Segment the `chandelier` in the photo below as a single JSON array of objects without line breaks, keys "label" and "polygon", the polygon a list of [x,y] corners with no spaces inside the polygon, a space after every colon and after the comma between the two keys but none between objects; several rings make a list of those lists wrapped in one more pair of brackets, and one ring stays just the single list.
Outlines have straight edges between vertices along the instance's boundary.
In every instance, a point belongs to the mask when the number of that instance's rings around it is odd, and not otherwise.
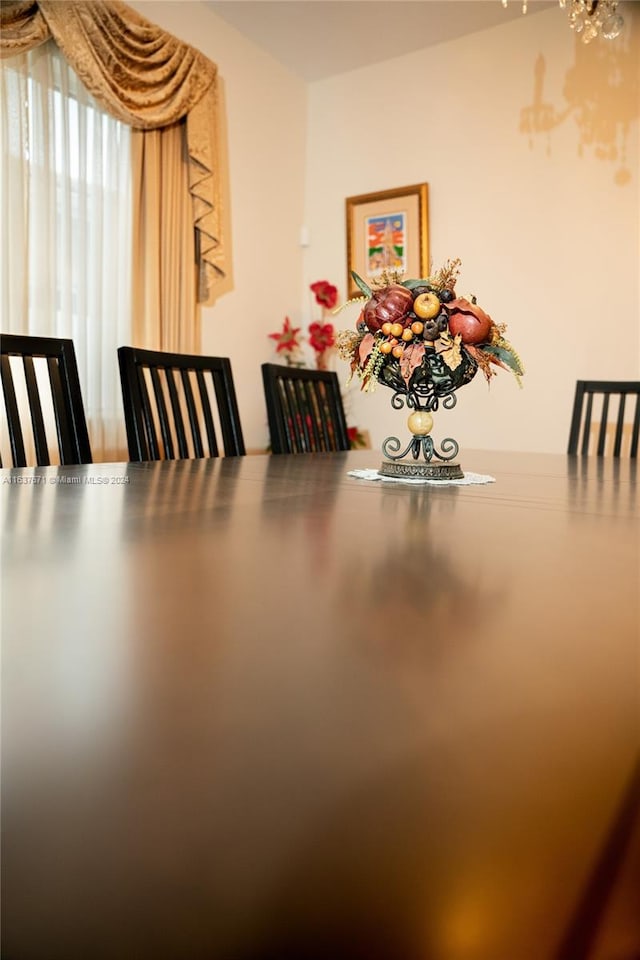
[{"label": "chandelier", "polygon": [[[580,37],[585,44],[589,43],[599,35],[607,39],[614,39],[620,35],[624,25],[624,20],[617,12],[618,0],[558,0],[560,8],[567,8],[569,25]],[[526,13],[527,9],[527,0],[523,0],[521,12]],[[508,0],[502,0],[502,6],[507,7]]]}]

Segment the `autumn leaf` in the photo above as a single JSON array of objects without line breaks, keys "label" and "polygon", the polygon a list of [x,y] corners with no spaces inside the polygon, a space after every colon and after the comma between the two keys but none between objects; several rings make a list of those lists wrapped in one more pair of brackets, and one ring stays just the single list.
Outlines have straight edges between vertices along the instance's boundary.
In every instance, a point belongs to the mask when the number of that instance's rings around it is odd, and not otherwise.
[{"label": "autumn leaf", "polygon": [[440,344],[445,348],[438,350],[438,344],[436,344],[436,350],[441,356],[444,362],[453,372],[459,367],[462,362],[461,343],[461,337],[458,333],[453,340],[448,334],[443,334],[440,340]]},{"label": "autumn leaf", "polygon": [[361,367],[365,365],[368,358],[372,351],[374,343],[374,338],[373,334],[369,332],[363,338],[359,346],[359,359]]},{"label": "autumn leaf", "polygon": [[506,369],[509,369],[518,376],[524,375],[524,369],[521,361],[518,355],[510,344],[502,336],[496,343],[489,345],[485,345],[483,348],[485,352],[491,354],[502,362]]},{"label": "autumn leaf", "polygon": [[400,362],[400,368],[401,374],[407,385],[408,385],[414,370],[421,365],[425,351],[425,347],[423,343],[415,343],[406,348]]},{"label": "autumn leaf", "polygon": [[488,354],[485,353],[474,345],[466,344],[465,349],[470,356],[477,362],[479,367],[482,371],[488,383],[495,372],[491,367],[491,359]]}]

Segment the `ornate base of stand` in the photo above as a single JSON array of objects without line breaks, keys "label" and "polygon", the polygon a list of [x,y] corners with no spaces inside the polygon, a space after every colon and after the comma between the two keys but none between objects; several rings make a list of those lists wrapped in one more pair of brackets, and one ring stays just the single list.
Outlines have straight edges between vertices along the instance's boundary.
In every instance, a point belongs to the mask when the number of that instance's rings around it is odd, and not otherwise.
[{"label": "ornate base of stand", "polygon": [[[432,393],[421,395],[418,390],[404,394],[397,392],[392,399],[392,406],[398,410],[405,404],[413,410],[408,419],[407,425],[411,434],[411,440],[403,451],[401,441],[396,437],[387,437],[382,445],[382,451],[386,459],[382,464],[379,472],[381,476],[398,479],[415,479],[445,481],[464,479],[464,474],[458,463],[453,462],[459,451],[458,443],[453,438],[446,438],[442,442],[438,451],[430,434],[433,426],[433,418],[431,410],[437,410],[441,398]],[[456,402],[454,394],[450,393],[443,398],[443,405],[448,409],[452,408]],[[417,462],[422,454],[424,462]],[[406,457],[410,453],[413,460]]]},{"label": "ornate base of stand", "polygon": [[396,461],[383,461],[379,471],[380,475],[398,479],[423,479],[443,481],[465,478],[459,463],[441,462],[433,462],[419,463],[414,460],[403,459]]}]

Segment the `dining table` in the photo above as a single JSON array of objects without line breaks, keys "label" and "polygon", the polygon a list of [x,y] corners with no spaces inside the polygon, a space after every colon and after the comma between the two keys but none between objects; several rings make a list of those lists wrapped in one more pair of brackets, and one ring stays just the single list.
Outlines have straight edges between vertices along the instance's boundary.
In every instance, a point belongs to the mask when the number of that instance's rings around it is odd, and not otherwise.
[{"label": "dining table", "polygon": [[2,561],[2,957],[6,960],[608,960],[640,959],[640,845],[638,752],[640,731],[640,550],[637,460],[464,449],[460,465],[480,482],[466,484],[364,479],[356,471],[379,469],[382,454],[370,451],[1,469]]}]

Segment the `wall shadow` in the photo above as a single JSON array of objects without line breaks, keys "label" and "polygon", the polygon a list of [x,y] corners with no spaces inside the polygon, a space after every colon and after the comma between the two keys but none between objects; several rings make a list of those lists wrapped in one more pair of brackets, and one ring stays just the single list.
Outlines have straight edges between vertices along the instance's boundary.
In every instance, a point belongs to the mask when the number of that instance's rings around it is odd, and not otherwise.
[{"label": "wall shadow", "polygon": [[543,55],[539,54],[534,64],[532,102],[521,110],[519,131],[528,136],[531,150],[542,136],[546,138],[546,154],[552,155],[552,132],[570,120],[577,126],[577,154],[580,158],[588,152],[613,168],[613,179],[617,185],[624,186],[633,180],[633,173],[629,166],[627,152],[631,124],[638,119],[638,75],[637,64],[640,58],[640,34],[633,11],[629,10],[623,34],[615,42],[599,38],[586,46],[576,35],[574,46],[574,63],[566,72],[561,103],[555,104],[545,98],[545,80],[547,63]]}]

